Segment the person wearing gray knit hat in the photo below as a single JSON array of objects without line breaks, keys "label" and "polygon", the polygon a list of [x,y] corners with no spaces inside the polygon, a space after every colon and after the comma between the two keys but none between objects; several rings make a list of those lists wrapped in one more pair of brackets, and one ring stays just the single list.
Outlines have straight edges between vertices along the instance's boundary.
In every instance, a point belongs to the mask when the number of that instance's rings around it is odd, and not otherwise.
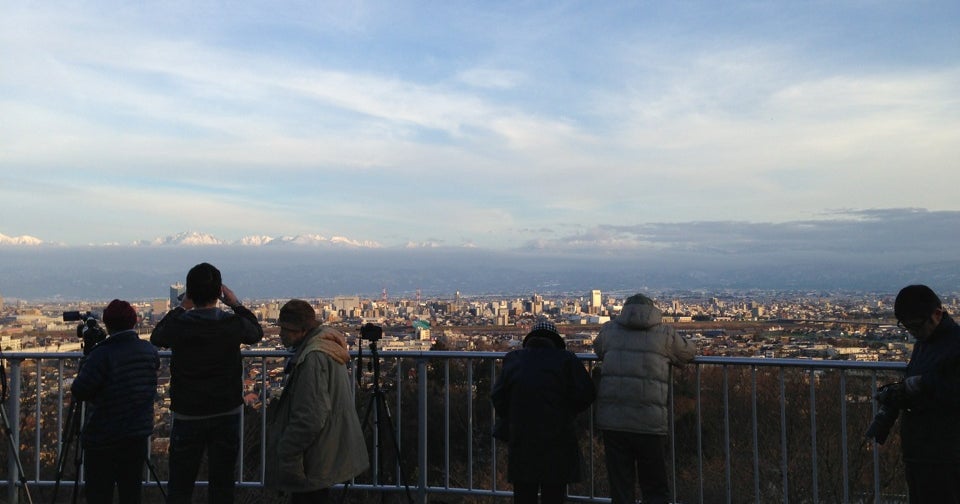
[{"label": "person wearing gray knit hat", "polygon": [[547,320],[543,319],[535,323],[523,340],[524,347],[531,338],[541,337],[551,340],[557,348],[564,349],[566,348],[564,340],[554,324]]},{"label": "person wearing gray knit hat", "polygon": [[547,320],[540,320],[532,326],[523,343],[523,348],[509,352],[504,358],[502,369],[490,395],[497,417],[493,433],[494,437],[507,443],[508,453],[507,479],[513,484],[514,504],[559,504],[564,501],[566,484],[580,480],[581,458],[574,418],[593,402],[595,391],[592,380],[578,357],[564,348],[563,340],[555,325]]}]

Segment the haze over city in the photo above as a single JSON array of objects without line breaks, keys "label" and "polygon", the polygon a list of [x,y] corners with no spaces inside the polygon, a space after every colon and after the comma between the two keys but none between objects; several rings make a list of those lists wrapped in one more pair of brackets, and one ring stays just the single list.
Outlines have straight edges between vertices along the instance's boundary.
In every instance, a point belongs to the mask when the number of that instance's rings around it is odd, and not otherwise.
[{"label": "haze over city", "polygon": [[[220,261],[243,285],[276,285],[262,294],[315,295],[393,290],[484,291],[650,287],[894,289],[918,281],[954,290],[959,233],[960,139],[960,3],[946,1],[757,3],[753,2],[554,2],[471,4],[332,2],[219,3],[29,2],[6,2],[0,16],[0,116],[0,270],[0,294],[10,297],[147,296],[200,260]],[[214,243],[183,248],[183,236],[213,237]]]}]

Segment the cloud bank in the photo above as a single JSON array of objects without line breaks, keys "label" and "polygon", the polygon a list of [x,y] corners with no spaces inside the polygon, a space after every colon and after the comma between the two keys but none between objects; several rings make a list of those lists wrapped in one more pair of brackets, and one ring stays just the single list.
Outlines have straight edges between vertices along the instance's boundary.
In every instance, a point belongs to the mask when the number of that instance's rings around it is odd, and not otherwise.
[{"label": "cloud bank", "polygon": [[226,282],[250,298],[322,297],[354,293],[378,298],[383,288],[398,296],[419,291],[428,296],[451,297],[454,292],[521,296],[534,293],[581,293],[596,288],[609,291],[656,289],[728,289],[893,291],[909,283],[926,283],[943,292],[955,292],[960,278],[960,262],[955,253],[960,245],[960,213],[918,209],[879,209],[875,210],[839,210],[817,220],[762,224],[726,221],[598,226],[590,232],[565,235],[546,241],[535,241],[515,250],[434,246],[400,247],[369,246],[349,239],[314,242],[281,240],[281,246],[234,244],[192,240],[197,234],[186,232],[180,245],[159,239],[145,245],[83,246],[6,245],[0,248],[0,294],[14,298],[109,299],[120,296],[136,299],[163,298],[169,284],[183,280],[187,268],[205,260],[223,269]]}]

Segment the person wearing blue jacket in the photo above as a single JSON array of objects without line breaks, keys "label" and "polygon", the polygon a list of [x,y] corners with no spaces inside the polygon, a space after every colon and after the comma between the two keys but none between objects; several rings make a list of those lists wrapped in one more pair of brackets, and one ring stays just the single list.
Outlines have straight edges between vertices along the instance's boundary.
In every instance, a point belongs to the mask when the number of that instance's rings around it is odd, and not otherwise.
[{"label": "person wearing blue jacket", "polygon": [[159,359],[156,347],[141,339],[134,328],[138,319],[136,311],[128,302],[115,299],[104,310],[102,318],[109,336],[94,346],[83,359],[70,390],[74,400],[85,402],[88,415],[81,432],[86,501],[91,504],[112,503],[116,486],[120,504],[136,504],[140,502],[145,463],[149,450],[149,437],[153,430],[154,401],[156,394]]}]

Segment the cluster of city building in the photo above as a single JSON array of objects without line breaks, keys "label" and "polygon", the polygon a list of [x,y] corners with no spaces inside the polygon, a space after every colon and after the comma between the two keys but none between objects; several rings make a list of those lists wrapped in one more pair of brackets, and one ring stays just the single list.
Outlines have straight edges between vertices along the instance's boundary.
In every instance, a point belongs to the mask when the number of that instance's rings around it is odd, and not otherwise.
[{"label": "cluster of city building", "polygon": [[[895,324],[891,295],[805,293],[807,294],[758,292],[712,293],[684,292],[652,293],[664,315],[664,321],[697,342],[699,355],[775,358],[908,361],[913,340]],[[344,296],[309,300],[325,324],[336,326],[346,332],[353,349],[365,349],[370,342],[359,338],[359,328],[368,321],[384,327],[383,338],[377,342],[380,351],[506,351],[519,346],[530,325],[542,316],[556,323],[572,352],[592,354],[592,342],[603,324],[617,316],[628,293],[603,293],[596,289],[581,296],[546,296],[537,294],[509,299],[496,296],[453,296],[448,299],[435,299]],[[75,311],[98,319],[103,302],[44,303],[0,302],[0,347],[8,358],[17,352],[73,352],[82,350],[77,320],[64,320],[64,312]],[[244,360],[246,404],[256,409],[282,389],[284,353]],[[244,304],[257,314],[264,327],[265,336],[258,349],[282,350],[275,323],[284,300],[244,300]],[[184,287],[177,283],[163,299],[133,302],[142,318],[138,331],[147,339],[155,323],[176,303]],[[42,377],[45,402],[69,385],[70,370],[57,370],[56,359],[36,359],[43,364],[28,370],[28,376]],[[165,444],[169,421],[168,408],[169,361],[164,358],[158,395],[156,444]],[[957,312],[958,296],[948,295],[943,297],[948,313]],[[25,383],[24,408],[37,400],[29,383]],[[40,456],[54,457],[54,451]]]},{"label": "cluster of city building", "polygon": [[[652,293],[664,314],[664,320],[697,341],[702,354],[762,357],[879,360],[904,360],[912,345],[907,335],[894,324],[891,294],[778,293],[761,291],[713,293],[686,291]],[[384,327],[384,338],[379,342],[381,350],[425,351],[439,347],[450,350],[507,350],[520,344],[524,329],[541,317],[555,322],[564,333],[571,350],[588,353],[600,326],[620,313],[623,300],[632,293],[605,293],[595,289],[583,295],[549,296],[534,294],[526,297],[462,296],[458,293],[447,299],[402,298],[347,296],[310,300],[324,323],[340,327],[350,335],[368,321]],[[101,305],[93,302],[32,304],[21,301],[5,305],[0,299],[0,349],[6,351],[75,351],[80,349],[76,321],[64,321],[63,313],[72,310],[97,318]],[[142,317],[141,332],[147,335],[152,327],[178,300],[185,287],[179,283],[170,286],[168,297],[134,303]],[[284,300],[244,300],[266,327],[263,348],[281,348],[274,326]],[[944,296],[947,312],[957,312],[958,296]]]}]

